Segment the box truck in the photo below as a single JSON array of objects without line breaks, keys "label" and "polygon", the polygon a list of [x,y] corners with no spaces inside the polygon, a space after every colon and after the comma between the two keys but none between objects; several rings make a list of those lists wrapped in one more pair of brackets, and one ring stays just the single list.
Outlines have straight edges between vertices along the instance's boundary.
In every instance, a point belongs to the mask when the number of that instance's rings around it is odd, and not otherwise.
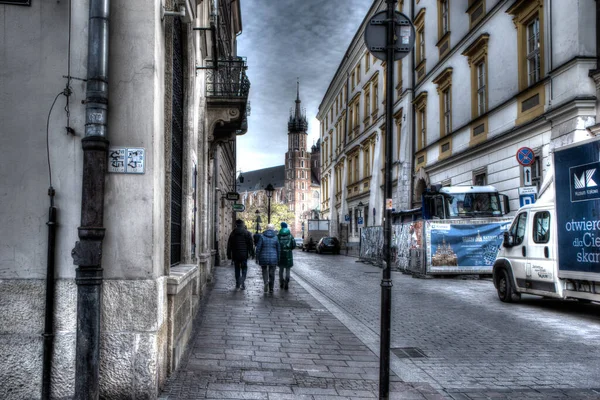
[{"label": "box truck", "polygon": [[518,210],[508,231],[504,233],[503,243],[493,265],[493,280],[499,299],[504,302],[518,301],[523,293],[562,299],[575,299],[586,302],[600,300],[600,140],[595,139],[558,148],[554,151],[552,168],[541,187],[539,199],[533,204],[525,205]]},{"label": "box truck", "polygon": [[323,237],[329,236],[330,222],[329,220],[315,219],[308,220],[306,225],[307,229],[305,234],[303,238],[303,244],[302,251],[316,251],[316,246],[320,239]]}]

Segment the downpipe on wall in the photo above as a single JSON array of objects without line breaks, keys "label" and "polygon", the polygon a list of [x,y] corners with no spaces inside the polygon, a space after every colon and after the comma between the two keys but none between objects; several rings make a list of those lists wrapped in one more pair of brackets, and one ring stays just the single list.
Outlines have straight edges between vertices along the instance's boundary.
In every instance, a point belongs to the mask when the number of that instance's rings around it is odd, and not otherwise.
[{"label": "downpipe on wall", "polygon": [[99,381],[100,325],[102,306],[102,291],[103,271],[101,266],[102,250],[102,243],[105,233],[103,225],[105,179],[107,167],[107,157],[109,142],[107,138],[108,88],[109,30],[110,0],[90,0],[89,8],[88,51],[85,136],[82,140],[83,155],[81,224],[78,230],[79,240],[72,251],[76,272],[77,296],[76,366],[75,373],[75,399],[99,399]]},{"label": "downpipe on wall", "polygon": [[48,194],[50,197],[49,218],[47,223],[48,227],[47,275],[46,282],[45,315],[45,319],[43,339],[43,360],[42,383],[42,400],[50,399],[51,395],[51,371],[53,351],[54,335],[54,309],[55,303],[54,299],[55,293],[55,259],[56,241],[57,219],[57,209],[54,205],[55,190],[51,185],[48,190]]}]

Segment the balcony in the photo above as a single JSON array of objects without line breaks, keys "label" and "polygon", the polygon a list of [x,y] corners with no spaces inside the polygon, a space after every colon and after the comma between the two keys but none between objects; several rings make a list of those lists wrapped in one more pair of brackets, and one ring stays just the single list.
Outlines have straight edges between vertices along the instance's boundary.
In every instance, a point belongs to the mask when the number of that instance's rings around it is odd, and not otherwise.
[{"label": "balcony", "polygon": [[250,87],[250,82],[246,74],[247,65],[244,57],[232,57],[218,60],[214,68],[206,69],[206,89],[207,111],[209,123],[209,141],[224,141],[231,140],[237,135],[244,135],[247,130],[247,116],[250,110],[248,98]]},{"label": "balcony", "polygon": [[206,83],[207,97],[210,99],[222,99],[239,100],[246,102],[248,98],[250,86],[250,82],[246,74],[247,65],[245,57],[231,57],[233,58],[219,60],[215,69],[207,70]]}]

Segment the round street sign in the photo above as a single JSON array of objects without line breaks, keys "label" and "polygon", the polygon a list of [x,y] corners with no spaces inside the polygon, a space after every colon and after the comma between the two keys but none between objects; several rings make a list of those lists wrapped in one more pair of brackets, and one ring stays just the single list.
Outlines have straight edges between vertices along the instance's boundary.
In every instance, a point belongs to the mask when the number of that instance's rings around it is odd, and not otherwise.
[{"label": "round street sign", "polygon": [[534,153],[532,149],[527,147],[521,147],[517,152],[516,157],[519,164],[523,166],[527,166],[532,165],[535,159],[535,157]]},{"label": "round street sign", "polygon": [[[387,11],[382,11],[377,13],[370,18],[364,33],[364,39],[368,50],[375,57],[381,60],[387,60]],[[394,53],[394,60],[399,60],[403,58],[413,49],[415,41],[415,33],[413,24],[405,14],[395,11],[395,34]]]}]

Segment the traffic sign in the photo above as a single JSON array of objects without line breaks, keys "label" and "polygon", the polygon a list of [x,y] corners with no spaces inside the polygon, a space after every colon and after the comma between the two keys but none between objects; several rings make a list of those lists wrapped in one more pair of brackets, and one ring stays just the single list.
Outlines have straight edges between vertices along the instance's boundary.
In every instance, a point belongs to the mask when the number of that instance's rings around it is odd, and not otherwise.
[{"label": "traffic sign", "polygon": [[[387,60],[387,28],[388,22],[387,15],[387,11],[381,11],[372,16],[369,21],[365,30],[364,37],[367,49],[375,57],[381,60]],[[403,58],[413,49],[415,41],[415,33],[413,24],[407,16],[395,10],[394,17],[395,24],[394,35],[397,40],[393,43],[394,49],[394,60],[399,60]]]},{"label": "traffic sign", "polygon": [[523,166],[523,182],[525,186],[531,186],[532,184],[532,167],[530,166]]},{"label": "traffic sign", "polygon": [[525,147],[521,147],[517,152],[516,156],[517,160],[520,165],[527,166],[532,165],[535,160],[535,156],[533,151],[531,148]]},{"label": "traffic sign", "polygon": [[225,197],[226,197],[227,201],[228,200],[236,201],[239,200],[240,194],[236,192],[227,192]]},{"label": "traffic sign", "polygon": [[535,203],[536,197],[536,195],[534,194],[525,194],[519,196],[520,203],[520,207],[525,206],[523,205],[531,204]]},{"label": "traffic sign", "polygon": [[361,226],[364,224],[364,220],[363,217],[358,217],[358,225]]},{"label": "traffic sign", "polygon": [[237,212],[241,212],[245,211],[245,205],[243,204],[234,203],[232,206],[233,211]]}]

